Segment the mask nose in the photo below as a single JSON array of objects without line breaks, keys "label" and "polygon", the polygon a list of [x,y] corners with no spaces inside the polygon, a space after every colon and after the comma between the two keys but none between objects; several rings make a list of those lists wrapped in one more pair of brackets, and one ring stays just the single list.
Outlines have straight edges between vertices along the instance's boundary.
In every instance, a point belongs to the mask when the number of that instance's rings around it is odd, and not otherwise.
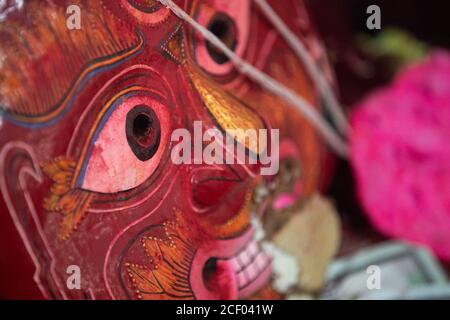
[{"label": "mask nose", "polygon": [[[259,160],[261,155],[268,152],[267,148],[271,145],[271,131],[269,126],[259,113],[226,91],[220,86],[209,78],[197,67],[187,63],[186,66],[187,72],[204,105],[224,134],[224,154],[227,158],[227,163],[239,164],[244,166],[237,170],[243,170],[249,175],[254,177],[259,174],[260,166]],[[237,147],[230,146],[233,142]]]},{"label": "mask nose", "polygon": [[208,114],[208,118],[213,120],[213,126],[221,132],[223,137],[221,149],[223,156],[223,163],[217,164],[194,166],[191,171],[190,184],[192,206],[202,222],[207,224],[209,230],[220,237],[227,237],[246,228],[249,223],[249,213],[252,195],[255,183],[255,178],[260,172],[259,154],[265,152],[270,140],[268,126],[262,117],[254,110],[226,91],[219,85],[210,79],[196,66],[186,63],[185,67],[188,75],[202,103]]},{"label": "mask nose", "polygon": [[244,230],[249,224],[249,212],[254,186],[254,180],[249,178],[245,179],[238,176],[231,165],[224,165],[222,166],[209,166],[196,168],[191,172],[190,187],[192,207],[199,218],[200,222],[209,233],[220,238],[226,238],[236,234]]}]

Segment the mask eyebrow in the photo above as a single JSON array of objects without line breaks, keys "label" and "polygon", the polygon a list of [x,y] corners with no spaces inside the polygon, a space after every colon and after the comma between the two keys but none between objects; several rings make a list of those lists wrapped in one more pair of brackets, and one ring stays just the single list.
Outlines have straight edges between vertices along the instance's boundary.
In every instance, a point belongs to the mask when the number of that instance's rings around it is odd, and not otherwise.
[{"label": "mask eyebrow", "polygon": [[54,7],[40,1],[31,1],[26,3],[19,18],[3,21],[0,26],[0,113],[5,119],[26,127],[41,127],[53,124],[70,108],[78,94],[89,80],[98,73],[111,69],[142,52],[145,45],[145,39],[141,32],[123,23],[109,13],[96,1],[89,1],[82,7],[83,17],[82,28],[78,30],[68,30],[66,26],[66,15],[64,6]]}]

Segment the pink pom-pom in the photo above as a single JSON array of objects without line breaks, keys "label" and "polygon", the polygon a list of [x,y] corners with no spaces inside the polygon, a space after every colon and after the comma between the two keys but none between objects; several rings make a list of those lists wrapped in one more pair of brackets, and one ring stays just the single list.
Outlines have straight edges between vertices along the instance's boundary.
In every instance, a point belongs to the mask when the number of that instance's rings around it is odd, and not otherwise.
[{"label": "pink pom-pom", "polygon": [[358,195],[373,224],[385,234],[425,245],[433,249],[435,253],[443,259],[450,260],[450,52],[438,51],[422,62],[401,73],[392,86],[376,92],[358,106],[352,116],[351,159],[357,183]]}]

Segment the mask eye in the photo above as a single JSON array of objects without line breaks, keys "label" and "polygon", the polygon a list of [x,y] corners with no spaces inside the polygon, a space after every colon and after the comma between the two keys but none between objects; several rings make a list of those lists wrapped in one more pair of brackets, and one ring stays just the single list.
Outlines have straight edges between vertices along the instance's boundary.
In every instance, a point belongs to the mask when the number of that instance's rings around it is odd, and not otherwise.
[{"label": "mask eye", "polygon": [[118,97],[104,110],[102,115],[97,118],[96,128],[90,138],[90,142],[83,150],[82,163],[76,176],[76,183],[79,188],[101,193],[112,193],[129,190],[138,186],[151,176],[159,164],[164,150],[167,144],[170,128],[169,110],[162,99],[151,93],[138,91],[129,93]]},{"label": "mask eye", "polygon": [[[215,35],[239,56],[243,56],[246,49],[249,35],[250,9],[250,0],[231,1],[219,0],[205,0],[200,3],[197,10],[197,21]],[[198,36],[194,33],[194,56],[199,66],[209,73],[217,76],[229,74],[233,67],[228,58],[202,37]]]},{"label": "mask eye", "polygon": [[128,112],[126,122],[126,134],[128,143],[131,149],[138,159],[142,161],[146,161],[152,158],[156,153],[160,144],[161,138],[161,129],[159,120],[154,111],[147,106],[141,105],[135,107]]},{"label": "mask eye", "polygon": [[[234,22],[228,15],[222,13],[218,13],[213,17],[208,25],[208,30],[210,31],[224,43],[229,48],[234,51],[236,49],[237,41],[237,33],[236,26]],[[217,50],[217,49],[207,41],[206,46],[207,50],[210,56],[216,63],[221,65],[228,62],[229,60],[221,51]]]}]

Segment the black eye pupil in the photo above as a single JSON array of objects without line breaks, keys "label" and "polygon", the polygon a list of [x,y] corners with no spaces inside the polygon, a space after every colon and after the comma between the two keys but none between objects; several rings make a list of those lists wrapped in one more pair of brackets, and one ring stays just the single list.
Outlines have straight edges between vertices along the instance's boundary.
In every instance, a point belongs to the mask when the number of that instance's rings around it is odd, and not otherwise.
[{"label": "black eye pupil", "polygon": [[[236,27],[234,21],[227,15],[223,13],[216,13],[211,20],[207,28],[226,45],[232,50],[235,50],[237,43]],[[215,62],[219,64],[223,64],[229,61],[228,57],[227,57],[214,46],[207,41],[206,47],[211,57]]]},{"label": "black eye pupil", "polygon": [[147,114],[140,114],[135,117],[135,118],[133,122],[133,135],[136,140],[142,144],[146,144],[145,143],[148,139],[149,138],[151,129],[152,129],[151,124],[151,120]]},{"label": "black eye pupil", "polygon": [[130,110],[127,115],[126,126],[126,130],[127,140],[133,152],[139,160],[144,161],[148,160],[154,156],[159,147],[161,131],[159,120],[154,112],[150,107],[143,105],[139,105]]}]

